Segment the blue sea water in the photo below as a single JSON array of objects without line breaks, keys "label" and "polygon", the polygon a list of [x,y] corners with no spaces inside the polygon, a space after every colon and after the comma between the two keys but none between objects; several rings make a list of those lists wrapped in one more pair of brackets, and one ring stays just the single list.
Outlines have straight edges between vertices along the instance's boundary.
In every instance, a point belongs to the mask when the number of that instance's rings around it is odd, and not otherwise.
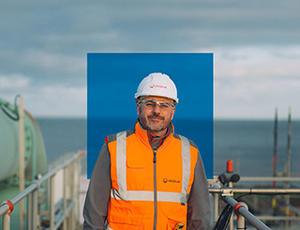
[{"label": "blue sea water", "polygon": [[[214,123],[214,175],[217,175],[225,171],[227,158],[234,160],[235,171],[242,176],[272,176],[273,158],[273,138],[274,122],[271,120],[216,120]],[[48,159],[48,162],[51,162],[64,153],[86,149],[87,145],[87,139],[86,120],[82,119],[52,118],[38,118],[37,120],[43,135]],[[103,143],[106,135],[112,134],[121,130],[132,129],[135,123],[135,119],[103,119],[101,122],[101,128],[99,131],[99,143]],[[300,162],[300,121],[292,121],[291,152],[291,169],[293,175],[300,175],[300,168],[298,165]],[[278,125],[278,163],[277,165],[278,171],[282,171],[287,158],[287,121],[281,120]],[[197,134],[200,120],[176,119],[174,121],[175,131],[193,140],[196,144],[199,142]],[[200,151],[202,146],[199,146]]]}]

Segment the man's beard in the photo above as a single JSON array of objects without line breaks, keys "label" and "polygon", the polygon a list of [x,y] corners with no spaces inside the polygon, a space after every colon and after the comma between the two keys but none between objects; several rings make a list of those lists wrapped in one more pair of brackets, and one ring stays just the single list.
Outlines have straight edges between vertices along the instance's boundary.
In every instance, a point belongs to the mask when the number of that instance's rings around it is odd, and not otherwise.
[{"label": "man's beard", "polygon": [[[146,120],[145,116],[140,115],[139,120],[141,124],[144,129],[150,131],[152,133],[154,133],[162,131],[169,127],[169,126],[171,122],[171,118],[167,119],[170,121],[166,123],[165,118],[156,114],[153,114],[149,116],[148,115]],[[155,125],[151,124],[151,123],[150,119],[154,118],[158,119],[162,121],[162,124],[158,127],[152,127]]]}]

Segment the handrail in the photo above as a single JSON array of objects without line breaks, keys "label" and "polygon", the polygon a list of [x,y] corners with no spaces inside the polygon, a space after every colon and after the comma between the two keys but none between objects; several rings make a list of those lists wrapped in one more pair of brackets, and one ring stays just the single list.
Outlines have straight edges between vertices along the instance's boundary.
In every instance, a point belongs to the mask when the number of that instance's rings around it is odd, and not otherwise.
[{"label": "handrail", "polygon": [[269,188],[271,189],[253,188],[234,188],[226,187],[222,188],[210,187],[209,190],[210,193],[220,193],[224,194],[229,193],[260,193],[279,194],[300,194],[300,189],[290,189],[292,188],[286,189],[277,189]]},{"label": "handrail", "polygon": [[75,160],[82,155],[80,154],[82,153],[79,153],[75,154],[69,159],[63,162],[54,168],[52,169],[43,176],[43,177],[36,181],[36,183],[38,183],[40,185],[48,179],[55,174],[60,170],[64,168]]},{"label": "handrail", "polygon": [[[4,229],[9,229],[10,222],[9,218],[10,214],[10,212],[12,212],[14,206],[28,196],[30,197],[30,194],[34,194],[39,189],[42,184],[43,183],[50,179],[52,181],[55,176],[58,172],[67,168],[82,157],[83,153],[82,152],[78,152],[66,160],[59,164],[55,167],[51,169],[39,179],[32,181],[32,183],[21,192],[14,197],[10,200],[3,201],[0,205],[0,214],[3,218],[3,224]],[[71,209],[74,207],[74,201],[71,201],[71,203],[66,205],[66,209],[63,215],[63,218],[66,218]],[[63,220],[60,220],[55,226],[49,227],[52,229],[56,229],[58,228],[57,224],[61,224]],[[50,210],[51,213],[54,210]],[[51,198],[49,199],[53,199],[53,197]],[[52,187],[51,185],[50,188]]]},{"label": "handrail", "polygon": [[[226,199],[233,198],[234,194],[239,193],[244,193],[244,194],[248,193],[249,195],[254,194],[261,194],[273,196],[280,195],[300,195],[300,188],[269,188],[260,188],[250,187],[246,188],[240,187],[233,187],[230,185],[227,187],[223,187],[218,179],[215,175],[213,179],[208,180],[209,184],[209,193],[213,196],[214,202],[214,220],[216,224],[218,218],[219,210],[219,206],[218,204],[220,196],[223,200]],[[256,181],[254,182],[278,181],[285,182],[283,183],[290,182],[294,182],[298,183],[300,181],[300,177],[241,177],[240,182],[251,182]],[[288,216],[254,216],[251,214],[254,218],[260,221],[263,219],[274,220],[285,220],[286,222],[292,220],[298,220],[300,217],[292,218],[294,217]],[[233,217],[230,220],[230,229],[232,230],[234,226],[233,221]],[[241,218],[237,218],[237,225],[243,218],[241,214]],[[245,204],[246,207],[246,204],[240,201],[239,204]],[[290,208],[289,206],[285,208]]]},{"label": "handrail", "polygon": [[266,181],[273,182],[273,181],[280,182],[300,182],[300,177],[241,177],[240,180],[240,182],[268,182]]},{"label": "handrail", "polygon": [[[19,201],[23,199],[28,195],[35,190],[44,182],[49,179],[49,178],[68,165],[78,158],[82,154],[78,153],[76,154],[75,154],[69,159],[60,164],[48,172],[41,178],[32,182],[32,183],[21,192],[14,197],[10,200],[13,204],[14,205],[18,203]],[[2,204],[0,207],[0,216],[4,215],[5,213],[9,211],[9,207],[6,203],[2,203]]]},{"label": "handrail", "polygon": [[233,207],[237,213],[238,213],[245,217],[249,222],[250,223],[255,227],[260,230],[272,230],[267,226],[244,207],[242,206],[236,206],[240,203],[234,199],[230,197],[226,196],[222,198],[224,199],[224,201]]},{"label": "handrail", "polygon": [[[38,185],[33,183],[33,184],[30,185],[20,193],[10,200],[13,204],[13,205],[17,204],[20,200],[24,199],[27,195],[34,191],[38,186]],[[0,207],[0,216],[4,215],[5,213],[9,211],[9,207],[5,202],[4,204],[5,200]]]},{"label": "handrail", "polygon": [[[239,182],[300,182],[300,179],[299,175],[298,177],[249,177],[241,176]],[[218,176],[214,176],[212,179],[208,179],[208,182],[213,183],[215,182],[216,184],[219,180],[218,181]]]}]

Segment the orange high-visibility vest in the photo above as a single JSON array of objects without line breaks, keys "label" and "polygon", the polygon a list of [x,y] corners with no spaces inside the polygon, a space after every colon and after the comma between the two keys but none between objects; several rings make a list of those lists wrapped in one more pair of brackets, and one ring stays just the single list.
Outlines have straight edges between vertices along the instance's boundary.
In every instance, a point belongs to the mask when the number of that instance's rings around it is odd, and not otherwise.
[{"label": "orange high-visibility vest", "polygon": [[187,200],[193,183],[194,175],[194,170],[197,160],[198,149],[190,144],[189,140],[185,137],[174,134],[170,134],[156,152],[153,151],[148,140],[147,131],[143,130],[137,121],[134,132],[126,131],[116,134],[116,137],[108,141],[108,145],[111,161],[111,178],[112,184],[111,197],[109,202],[108,217],[108,229],[119,230],[152,230],[175,229],[177,225],[182,223],[185,225],[182,229],[186,229],[187,211]]}]

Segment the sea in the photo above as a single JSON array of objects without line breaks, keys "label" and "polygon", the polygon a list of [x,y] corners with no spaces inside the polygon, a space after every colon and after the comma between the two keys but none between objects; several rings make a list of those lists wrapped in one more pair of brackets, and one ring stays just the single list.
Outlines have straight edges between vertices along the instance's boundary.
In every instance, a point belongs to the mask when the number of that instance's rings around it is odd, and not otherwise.
[{"label": "sea", "polygon": [[[242,176],[252,177],[273,176],[274,129],[274,120],[214,120],[214,148],[213,152],[214,158],[214,175],[218,175],[226,171],[226,160],[231,159],[234,163],[234,171]],[[37,118],[44,140],[48,161],[49,164],[65,153],[74,152],[87,149],[87,123],[86,119],[72,118]],[[300,120],[294,120],[291,124],[291,176],[300,176]],[[104,118],[100,121],[101,127],[99,130],[99,142],[104,142],[105,136],[119,131],[133,128],[135,123],[135,119]],[[288,123],[286,120],[278,120],[278,138],[277,169],[278,173],[283,172],[287,161]],[[200,121],[187,119],[174,119],[175,132],[180,129],[181,134],[191,139],[197,144],[197,138],[199,130],[195,128]]]}]

